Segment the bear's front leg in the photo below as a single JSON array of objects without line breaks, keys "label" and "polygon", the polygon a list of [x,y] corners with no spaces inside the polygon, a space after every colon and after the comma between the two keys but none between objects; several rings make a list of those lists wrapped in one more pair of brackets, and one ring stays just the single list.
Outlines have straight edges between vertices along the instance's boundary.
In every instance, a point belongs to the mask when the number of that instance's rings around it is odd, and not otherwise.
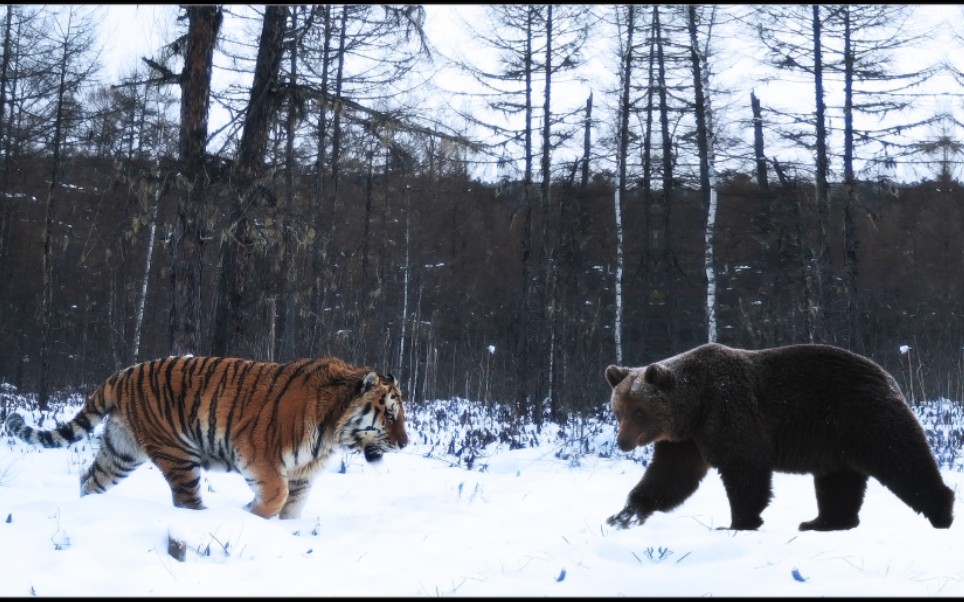
[{"label": "bear's front leg", "polygon": [[731,523],[729,529],[736,530],[754,530],[761,526],[763,522],[761,515],[772,497],[772,471],[768,466],[752,461],[740,461],[718,467],[727,494],[731,511]]},{"label": "bear's front leg", "polygon": [[662,441],[655,444],[652,459],[642,478],[629,494],[625,507],[619,512],[609,517],[606,521],[607,525],[623,528],[644,523],[656,511],[670,511],[687,499],[697,488],[709,467],[693,441],[674,442]]}]

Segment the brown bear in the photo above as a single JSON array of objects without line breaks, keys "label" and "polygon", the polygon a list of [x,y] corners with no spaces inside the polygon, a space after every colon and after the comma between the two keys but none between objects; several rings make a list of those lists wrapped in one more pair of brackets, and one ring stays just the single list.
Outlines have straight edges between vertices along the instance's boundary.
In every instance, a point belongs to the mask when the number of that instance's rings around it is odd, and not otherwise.
[{"label": "brown bear", "polygon": [[625,452],[654,442],[653,456],[640,482],[632,489],[623,510],[607,519],[608,524],[623,528],[642,523],[656,511],[671,511],[694,493],[709,467],[718,468],[731,508],[730,529],[757,529],[762,523],[761,514],[772,498],[772,471],[814,475],[818,516],[799,525],[800,530],[841,530],[856,527],[868,477],[873,477],[938,529],[951,526],[954,492],[945,485],[923,431],[892,376],[871,360],[834,346],[803,344],[753,351],[708,344],[638,369],[609,365],[604,373],[612,388],[611,406],[618,424],[617,445]]}]

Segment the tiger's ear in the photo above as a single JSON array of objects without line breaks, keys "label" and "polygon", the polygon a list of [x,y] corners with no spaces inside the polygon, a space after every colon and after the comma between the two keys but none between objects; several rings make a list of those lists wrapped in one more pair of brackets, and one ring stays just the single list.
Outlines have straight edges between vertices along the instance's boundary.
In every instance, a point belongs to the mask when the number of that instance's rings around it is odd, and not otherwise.
[{"label": "tiger's ear", "polygon": [[389,373],[388,373],[386,377],[387,382],[392,386],[397,385],[397,381],[393,374]]},{"label": "tiger's ear", "polygon": [[373,371],[371,371],[366,374],[362,380],[360,385],[360,389],[362,393],[368,392],[370,390],[378,384],[379,380],[377,373]]}]

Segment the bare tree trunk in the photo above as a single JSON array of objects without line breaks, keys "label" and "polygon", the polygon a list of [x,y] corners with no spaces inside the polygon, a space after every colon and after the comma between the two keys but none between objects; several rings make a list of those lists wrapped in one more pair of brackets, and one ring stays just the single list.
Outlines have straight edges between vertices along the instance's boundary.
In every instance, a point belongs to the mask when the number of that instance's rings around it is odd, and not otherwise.
[{"label": "bare tree trunk", "polygon": [[40,378],[38,392],[38,409],[47,410],[49,396],[50,340],[53,294],[53,261],[52,252],[53,218],[56,211],[56,198],[55,191],[59,184],[61,161],[61,153],[64,133],[65,105],[67,90],[67,77],[70,34],[63,37],[62,52],[58,66],[59,72],[55,113],[54,130],[52,145],[52,162],[49,185],[46,198],[43,237],[43,287],[41,305]]},{"label": "bare tree trunk", "polygon": [[794,183],[791,187],[792,195],[789,205],[789,220],[794,243],[798,250],[799,265],[803,278],[804,333],[807,341],[811,343],[817,342],[817,326],[815,322],[817,312],[815,308],[816,300],[815,286],[813,281],[812,260],[812,252],[808,249],[802,217],[803,194]]},{"label": "bare tree trunk", "polygon": [[824,92],[822,51],[822,26],[819,4],[812,4],[812,13],[814,68],[814,79],[816,122],[816,158],[815,191],[818,219],[818,233],[817,247],[814,259],[814,278],[817,288],[819,303],[815,308],[814,323],[818,327],[821,338],[827,333],[824,322],[829,312],[829,284],[831,269],[829,246],[829,201],[827,140]]},{"label": "bare tree trunk", "polygon": [[591,130],[592,120],[593,94],[591,91],[586,103],[586,114],[584,122],[583,156],[581,160],[580,192],[585,194],[588,186],[589,178],[589,171],[591,144]]},{"label": "bare tree trunk", "polygon": [[410,321],[410,345],[408,363],[408,385],[404,388],[409,394],[411,399],[417,399],[420,392],[418,389],[419,377],[419,363],[417,358],[419,327],[421,319],[422,296],[423,288],[422,283],[418,282],[418,292],[415,300],[413,312]]},{"label": "bare tree trunk", "polygon": [[[325,12],[326,27],[324,55],[330,58],[324,61],[322,83],[324,93],[329,94],[330,79],[329,64],[331,58],[335,61],[334,92],[328,97],[332,99],[329,107],[332,111],[331,138],[331,154],[327,154],[326,150],[328,127],[324,122],[324,112],[319,125],[319,153],[323,153],[327,160],[330,174],[330,187],[326,184],[324,189],[325,205],[318,210],[327,218],[327,226],[322,237],[320,253],[316,253],[314,258],[316,267],[315,274],[321,276],[316,281],[316,302],[314,307],[318,308],[319,313],[312,338],[312,354],[325,327],[323,310],[334,281],[334,276],[331,263],[326,261],[330,254],[337,223],[336,216],[340,173],[342,125],[342,95],[349,9],[349,5],[343,5],[338,33],[338,46],[332,58],[330,49],[330,36],[327,32],[334,27],[334,21],[329,10]],[[318,178],[324,178],[324,168],[320,154]],[[330,321],[335,319],[335,312],[331,311],[328,320],[331,327]],[[316,223],[320,226],[320,218]]]},{"label": "bare tree trunk", "polygon": [[[299,271],[293,253],[292,228],[286,225],[282,229],[278,252],[280,257],[278,263],[279,283],[280,320],[274,341],[273,355],[276,361],[289,361],[294,359],[294,319],[296,300],[293,288]],[[285,122],[285,186],[284,203],[281,210],[293,211],[294,207],[294,175],[296,167],[294,147],[299,110],[296,90],[299,68],[299,39],[298,8],[292,6],[291,15],[292,20],[291,29],[295,34],[292,40],[290,52],[288,110]]]},{"label": "bare tree trunk", "polygon": [[340,28],[335,81],[332,133],[332,150],[330,158],[331,182],[331,189],[329,193],[329,214],[330,218],[329,231],[325,244],[330,244],[334,234],[335,224],[334,217],[337,205],[337,196],[339,181],[339,173],[341,154],[341,138],[342,134],[341,121],[342,110],[341,99],[344,74],[344,67],[346,50],[347,24],[349,7],[345,5],[342,10],[342,19]]},{"label": "bare tree trunk", "polygon": [[708,95],[708,49],[701,52],[698,43],[696,6],[691,4],[688,7],[688,26],[690,38],[690,49],[694,86],[700,182],[703,204],[704,248],[704,267],[706,282],[705,314],[706,318],[706,342],[715,342],[717,338],[716,293],[716,274],[714,262],[714,243],[717,197],[713,150],[712,112]]},{"label": "bare tree trunk", "polygon": [[[309,355],[316,354],[319,337],[324,327],[324,312],[326,284],[325,269],[325,259],[327,255],[327,228],[325,236],[321,236],[323,219],[326,214],[325,207],[326,186],[327,140],[328,133],[327,120],[328,102],[323,98],[319,113],[316,134],[318,147],[315,174],[315,195],[312,216],[312,224],[315,234],[311,257],[311,271],[313,275],[311,289],[311,306],[316,313],[310,331],[308,346]],[[331,41],[333,33],[333,23],[330,5],[323,5],[315,8],[321,11],[323,38],[321,64],[321,78],[320,87],[327,95],[329,83],[329,66],[331,58]],[[335,217],[327,212],[327,218],[332,221]]]},{"label": "bare tree trunk", "polygon": [[858,265],[857,248],[858,244],[854,212],[857,194],[853,163],[854,146],[853,115],[854,50],[852,46],[850,9],[846,5],[841,8],[844,14],[844,63],[845,67],[844,138],[844,187],[845,191],[844,224],[846,275],[848,339],[847,343],[849,348],[856,351],[860,350],[858,298]]},{"label": "bare tree trunk", "polygon": [[151,270],[156,232],[156,223],[163,183],[158,160],[156,172],[157,179],[153,206],[148,227],[148,243],[144,260],[144,271],[141,284],[141,289],[138,299],[135,314],[135,321],[131,354],[131,361],[137,362],[139,355],[145,306],[148,293],[149,278]]},{"label": "bare tree trunk", "polygon": [[533,110],[532,97],[532,82],[533,72],[532,49],[533,25],[533,7],[528,7],[526,29],[526,47],[524,59],[525,81],[524,166],[523,199],[523,227],[521,244],[522,248],[521,299],[519,318],[520,330],[519,346],[520,350],[517,368],[517,385],[518,389],[516,411],[518,416],[525,416],[530,396],[529,385],[530,378],[529,355],[531,321],[530,300],[530,273],[532,214],[532,177],[533,172],[532,157],[532,114]]},{"label": "bare tree trunk", "polygon": [[[370,290],[369,283],[370,245],[370,239],[373,208],[374,174],[374,161],[376,141],[373,135],[370,139],[365,141],[369,148],[365,154],[366,162],[365,197],[365,202],[362,244],[362,290],[361,297],[362,303],[367,303]],[[385,159],[387,165],[388,157]]]},{"label": "bare tree trunk", "polygon": [[[588,215],[587,211],[588,197],[589,170],[591,151],[591,138],[593,95],[591,91],[586,104],[586,114],[584,120],[583,156],[581,160],[581,177],[579,186],[575,196],[576,200],[575,215],[562,220],[562,224],[567,224],[570,255],[569,260],[570,270],[577,262],[578,258],[582,257],[586,247],[586,242],[575,233],[586,232],[588,227]],[[571,269],[570,276],[561,281],[567,284],[570,290],[578,290],[580,286],[580,278]]]},{"label": "bare tree trunk", "polygon": [[633,56],[636,5],[631,4],[627,6],[626,31],[626,45],[623,53],[620,73],[621,87],[619,110],[619,120],[617,162],[617,179],[614,197],[614,207],[616,226],[616,264],[614,288],[615,292],[614,337],[616,363],[621,365],[623,361],[623,344],[622,340],[623,322],[623,303],[622,292],[624,265],[624,251],[623,208],[622,204],[626,189],[626,165],[628,153],[629,131],[630,96]]},{"label": "bare tree trunk", "polygon": [[51,239],[52,235],[54,204],[54,197],[53,192],[54,182],[52,181],[47,193],[45,204],[45,211],[42,264],[43,286],[41,301],[40,375],[38,391],[38,408],[45,411],[48,407],[49,391],[49,373],[50,365],[49,354],[51,323],[52,290],[53,286],[52,247]]},{"label": "bare tree trunk", "polygon": [[[362,241],[362,262],[361,285],[356,298],[356,313],[359,317],[359,355],[367,358],[367,344],[374,332],[376,325],[372,320],[364,320],[363,316],[367,315],[367,310],[373,302],[373,288],[370,283],[371,275],[370,263],[371,249],[370,240],[373,217],[374,191],[374,160],[377,143],[373,135],[364,143],[368,145],[368,149],[365,153],[366,163],[365,194],[364,219]],[[386,152],[386,178],[382,184],[387,187],[387,168],[389,159]]]},{"label": "bare tree trunk", "polygon": [[[754,132],[754,146],[756,161],[756,174],[759,193],[765,206],[759,222],[759,237],[764,265],[762,298],[766,300],[768,311],[772,311],[776,307],[772,302],[777,280],[780,274],[781,262],[778,251],[781,231],[786,227],[777,225],[775,199],[768,185],[767,164],[764,141],[762,111],[759,99],[751,92],[751,102]],[[767,345],[773,343],[777,320],[770,320],[765,336],[761,339],[755,338],[754,345]]]},{"label": "bare tree trunk", "polygon": [[707,308],[707,342],[716,342],[718,337],[717,308],[717,283],[715,263],[715,229],[718,206],[718,186],[715,168],[715,148],[712,111],[708,103],[707,110],[707,122],[709,135],[708,160],[709,180],[709,198],[706,215],[704,266],[707,280],[706,304]]},{"label": "bare tree trunk", "polygon": [[[0,58],[0,141],[3,141],[6,135],[6,131],[7,121],[6,122],[8,96],[7,92],[9,84],[9,69],[12,59],[11,46],[12,26],[13,14],[15,9],[14,5],[7,4],[6,7],[6,15],[4,27],[4,37],[2,55]],[[4,159],[3,155],[0,155],[0,159]]]},{"label": "bare tree trunk", "polygon": [[555,303],[553,282],[555,274],[554,262],[556,245],[550,233],[551,179],[551,109],[553,34],[553,5],[548,3],[546,21],[545,80],[543,100],[542,147],[541,159],[542,233],[543,252],[542,257],[542,291],[544,312],[542,318],[541,330],[543,334],[539,340],[545,340],[545,347],[548,352],[546,370],[539,370],[540,374],[546,374],[545,395],[542,388],[536,393],[534,413],[536,425],[542,426],[544,412],[543,399],[548,400],[551,409],[556,404],[553,400],[554,364],[554,323]]},{"label": "bare tree trunk", "polygon": [[[403,299],[402,302],[402,311],[400,323],[400,336],[398,365],[399,369],[404,368],[407,342],[407,330],[409,307],[409,298],[411,266],[410,259],[411,231],[411,216],[410,207],[406,206],[405,217],[405,232],[404,263],[401,267],[403,273],[402,290]],[[405,195],[407,200],[409,195]]]},{"label": "bare tree trunk", "polygon": [[221,274],[212,350],[215,355],[239,354],[244,334],[244,319],[242,308],[254,245],[248,213],[253,205],[259,201],[258,180],[263,174],[263,164],[269,132],[278,108],[278,95],[272,89],[276,87],[282,56],[284,35],[288,9],[287,5],[268,5],[265,10],[254,74],[239,147],[236,169],[235,189],[230,192],[234,202],[227,235],[221,241]]},{"label": "bare tree trunk", "polygon": [[641,201],[643,205],[643,223],[640,229],[644,234],[645,241],[640,254],[638,270],[641,276],[641,301],[639,310],[642,333],[639,353],[643,355],[650,346],[650,321],[654,273],[654,257],[658,241],[658,230],[654,222],[655,209],[652,191],[652,179],[653,175],[652,162],[653,124],[654,118],[656,82],[656,41],[657,21],[653,18],[650,24],[647,73],[646,101],[641,162]]},{"label": "bare tree trunk", "polygon": [[279,99],[276,90],[283,52],[283,43],[289,9],[287,5],[268,5],[265,9],[254,74],[238,152],[239,168],[245,179],[252,180],[261,176],[270,128],[277,113]]},{"label": "bare tree trunk", "polygon": [[758,186],[762,195],[767,195],[769,191],[763,131],[763,125],[761,109],[759,100],[751,90],[751,103],[753,118],[755,161],[756,163],[756,177]]},{"label": "bare tree trunk", "polygon": [[[10,64],[12,60],[11,51],[12,21],[15,6],[7,4],[6,9],[6,15],[4,29],[4,38],[2,54],[0,58],[0,174],[2,174],[2,191],[7,192],[8,160],[8,150],[6,142],[7,134],[7,111]],[[7,252],[8,213],[7,202],[0,209],[0,308],[5,300],[7,286],[6,279],[3,275]]]},{"label": "bare tree trunk", "polygon": [[674,315],[674,297],[672,293],[670,280],[671,252],[669,236],[670,212],[673,200],[673,157],[669,121],[668,94],[666,79],[666,63],[664,53],[664,42],[658,6],[653,6],[654,34],[657,59],[656,63],[660,126],[662,145],[662,197],[659,202],[653,202],[653,212],[656,217],[651,228],[656,242],[653,257],[654,267],[652,275],[654,286],[652,290],[656,303],[662,306],[659,314],[662,318],[665,330],[664,348],[666,353],[675,347],[674,342],[676,334]]},{"label": "bare tree trunk", "polygon": [[199,347],[201,272],[201,262],[203,251],[201,208],[207,201],[208,184],[204,164],[208,125],[208,112],[213,52],[222,19],[221,9],[216,6],[189,6],[185,8],[188,18],[188,34],[182,78],[180,148],[181,170],[187,181],[188,189],[179,201],[174,233],[172,276],[172,300],[170,325],[172,353],[177,355],[197,353]]}]

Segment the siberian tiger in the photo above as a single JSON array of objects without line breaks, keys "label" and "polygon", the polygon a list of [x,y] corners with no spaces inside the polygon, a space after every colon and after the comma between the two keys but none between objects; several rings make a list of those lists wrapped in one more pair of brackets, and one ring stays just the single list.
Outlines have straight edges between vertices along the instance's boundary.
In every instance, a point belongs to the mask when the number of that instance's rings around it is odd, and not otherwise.
[{"label": "siberian tiger", "polygon": [[402,395],[394,379],[332,357],[304,359],[284,364],[259,362],[236,358],[187,356],[159,359],[131,366],[109,377],[88,399],[81,411],[70,421],[46,432],[26,425],[21,415],[13,413],[6,420],[7,431],[30,443],[60,448],[77,441],[107,418],[97,456],[81,478],[81,495],[106,492],[148,459],[158,467],[171,487],[175,507],[204,509],[200,493],[201,469],[234,471],[243,475],[256,496],[245,508],[262,517],[298,518],[313,480],[337,445],[362,452],[369,463],[379,461],[386,450],[403,448],[407,443]]}]

